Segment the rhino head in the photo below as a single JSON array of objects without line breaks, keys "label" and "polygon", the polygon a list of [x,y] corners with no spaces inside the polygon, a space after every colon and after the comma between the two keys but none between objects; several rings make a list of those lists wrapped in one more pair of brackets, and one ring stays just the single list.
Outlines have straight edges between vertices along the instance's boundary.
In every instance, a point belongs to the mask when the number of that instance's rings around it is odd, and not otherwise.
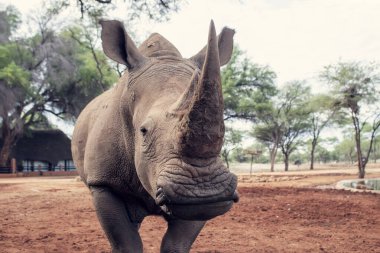
[{"label": "rhino head", "polygon": [[208,43],[199,53],[189,59],[184,59],[175,47],[159,34],[154,34],[143,43],[138,49],[125,31],[124,26],[118,21],[101,21],[103,50],[108,57],[126,66],[128,70],[124,73],[119,82],[124,88],[120,95],[120,116],[123,123],[124,141],[127,148],[133,147],[133,156],[136,172],[143,187],[166,214],[182,219],[193,220],[206,220],[227,212],[238,199],[238,195],[236,191],[237,179],[224,165],[219,155],[222,147],[225,130],[223,116],[224,109],[221,83],[220,66],[227,63],[231,57],[234,31],[225,27],[218,37],[212,20],[210,25]]}]

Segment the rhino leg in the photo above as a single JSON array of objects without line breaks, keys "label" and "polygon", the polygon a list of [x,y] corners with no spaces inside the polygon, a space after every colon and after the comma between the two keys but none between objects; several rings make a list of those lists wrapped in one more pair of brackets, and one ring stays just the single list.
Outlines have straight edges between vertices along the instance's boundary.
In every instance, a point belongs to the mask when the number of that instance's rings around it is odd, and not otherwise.
[{"label": "rhino leg", "polygon": [[132,222],[129,218],[125,203],[110,190],[106,187],[91,187],[91,191],[93,196],[93,200],[98,218],[102,227],[106,234],[111,244],[113,253],[119,252],[124,253],[131,252],[136,253],[143,252],[143,248],[141,239],[138,230],[140,224]]},{"label": "rhino leg", "polygon": [[175,220],[168,220],[168,228],[166,232],[162,241],[161,248],[161,253],[167,253],[171,252],[180,253],[188,253],[193,243],[200,232],[205,225],[206,221],[197,221]]}]

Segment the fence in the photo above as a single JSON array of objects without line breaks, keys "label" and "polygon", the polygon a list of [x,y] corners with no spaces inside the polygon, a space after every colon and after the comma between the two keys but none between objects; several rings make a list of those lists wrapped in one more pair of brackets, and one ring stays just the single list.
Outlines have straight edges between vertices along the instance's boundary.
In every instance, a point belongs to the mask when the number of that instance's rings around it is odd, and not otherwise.
[{"label": "fence", "polygon": [[5,174],[12,173],[12,168],[10,167],[0,167],[0,174]]}]

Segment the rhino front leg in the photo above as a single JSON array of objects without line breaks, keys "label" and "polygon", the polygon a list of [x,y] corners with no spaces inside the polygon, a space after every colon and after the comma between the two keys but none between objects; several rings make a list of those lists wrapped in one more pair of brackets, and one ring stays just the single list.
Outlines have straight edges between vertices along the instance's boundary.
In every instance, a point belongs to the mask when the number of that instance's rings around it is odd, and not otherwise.
[{"label": "rhino front leg", "polygon": [[93,200],[98,218],[103,229],[104,230],[111,245],[113,253],[127,253],[131,252],[136,253],[143,252],[143,248],[141,239],[139,233],[138,234],[139,223],[132,223],[126,210],[125,203],[110,190],[106,187],[90,187],[93,196]]},{"label": "rhino front leg", "polygon": [[193,243],[200,232],[205,225],[206,221],[197,221],[175,220],[168,220],[168,228],[166,232],[162,241],[161,248],[161,253],[188,253]]}]

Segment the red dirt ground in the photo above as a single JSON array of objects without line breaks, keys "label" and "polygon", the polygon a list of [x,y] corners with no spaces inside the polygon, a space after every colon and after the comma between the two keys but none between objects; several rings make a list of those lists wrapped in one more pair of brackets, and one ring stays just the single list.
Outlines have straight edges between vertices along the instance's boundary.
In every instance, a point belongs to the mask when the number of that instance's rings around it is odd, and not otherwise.
[{"label": "red dirt ground", "polygon": [[[209,221],[194,244],[191,252],[207,253],[226,252],[375,252],[380,252],[380,194],[356,193],[328,189],[302,188],[269,185],[248,187],[245,183],[239,190],[241,197],[240,202],[234,206],[232,210],[225,215]],[[110,252],[110,247],[97,221],[89,193],[82,182],[77,182],[72,178],[24,178],[0,179],[0,253],[27,252]],[[144,252],[153,253],[159,252],[159,245],[165,229],[165,222],[157,217],[149,217],[144,222],[141,229],[144,246]]]}]

